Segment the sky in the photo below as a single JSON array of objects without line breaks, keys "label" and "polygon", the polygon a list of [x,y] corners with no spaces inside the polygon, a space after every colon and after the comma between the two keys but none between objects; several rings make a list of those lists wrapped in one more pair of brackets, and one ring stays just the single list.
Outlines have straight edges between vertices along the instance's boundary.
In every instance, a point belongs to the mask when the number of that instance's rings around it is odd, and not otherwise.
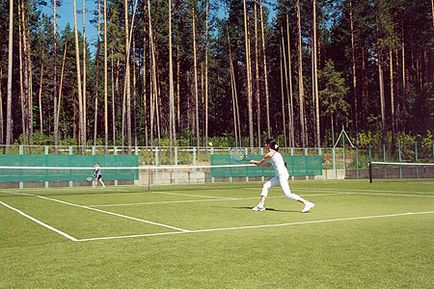
[{"label": "sky", "polygon": [[[96,53],[97,30],[96,25],[89,22],[95,17],[94,15],[97,10],[96,0],[85,0],[86,15],[86,38],[88,42],[91,53]],[[57,7],[57,13],[58,17],[57,20],[58,30],[62,31],[68,22],[72,28],[74,23],[73,14],[73,0],[61,0],[62,5]],[[76,0],[77,10],[77,23],[79,31],[82,31],[82,0]],[[44,14],[52,16],[53,12],[53,0],[46,0],[49,6],[42,10]],[[223,5],[220,5],[218,14],[223,18],[225,17],[225,13]],[[269,21],[276,14],[272,12]]]},{"label": "sky", "polygon": [[[97,10],[97,6],[94,0],[88,1],[85,1],[86,15],[86,37],[89,44],[90,50],[94,53],[96,49],[97,33],[96,25],[90,23],[93,17],[94,19],[93,12]],[[62,5],[57,7],[57,16],[58,14],[57,22],[58,30],[62,30],[68,22],[73,29],[74,20],[73,17],[73,0],[62,0]],[[78,12],[77,15],[77,23],[79,31],[82,31],[82,16],[81,12],[82,8],[82,0],[77,0],[76,3]],[[44,14],[52,16],[53,12],[53,0],[48,0],[47,3],[49,3],[47,7],[42,10]]]}]

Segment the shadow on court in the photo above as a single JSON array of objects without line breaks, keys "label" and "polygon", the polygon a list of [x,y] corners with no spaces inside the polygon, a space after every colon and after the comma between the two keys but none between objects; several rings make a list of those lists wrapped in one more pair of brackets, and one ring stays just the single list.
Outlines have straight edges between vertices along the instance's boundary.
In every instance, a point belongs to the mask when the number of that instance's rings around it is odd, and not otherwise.
[{"label": "shadow on court", "polygon": [[[277,212],[288,213],[300,213],[300,211],[292,210],[284,210],[272,208],[266,207],[265,213],[267,211]],[[235,207],[219,206],[213,206],[211,207],[220,208],[227,208],[234,209],[247,210],[251,211],[252,208],[252,206]],[[256,212],[258,213],[262,213],[264,212]],[[252,213],[257,213],[255,212],[253,212],[252,210]]]}]

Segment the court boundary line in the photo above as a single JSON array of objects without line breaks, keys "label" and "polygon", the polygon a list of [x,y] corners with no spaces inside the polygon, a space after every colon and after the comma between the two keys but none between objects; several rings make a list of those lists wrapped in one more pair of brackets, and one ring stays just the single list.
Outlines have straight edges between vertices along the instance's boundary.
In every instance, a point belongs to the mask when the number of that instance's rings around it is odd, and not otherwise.
[{"label": "court boundary line", "polygon": [[1,201],[0,200],[0,204],[14,211],[20,215],[40,225],[41,226],[46,228],[72,241],[78,241],[78,239],[60,230],[37,219],[10,205]]},{"label": "court boundary line", "polygon": [[[248,197],[242,198],[244,197],[234,198],[217,198],[213,199],[209,198],[210,199],[181,200],[165,201],[145,202],[131,203],[109,204],[98,204],[86,205],[92,207],[106,207],[129,206],[151,205],[156,204],[167,204],[186,203],[205,202],[226,201],[249,200],[258,199],[258,195],[254,197]],[[331,194],[306,194],[302,196],[309,196],[307,197],[316,196],[334,196],[343,195],[340,193],[333,193]],[[287,198],[283,196],[269,196],[268,199],[274,199]]]},{"label": "court boundary line", "polygon": [[35,197],[51,201],[57,202],[68,205],[82,208],[102,213],[127,219],[136,221],[148,224],[167,228],[182,232],[189,232],[189,230],[168,225],[147,220],[133,217],[116,213],[103,210],[95,208],[77,204],[64,201],[56,199],[43,196],[38,196],[38,195]]},{"label": "court boundary line", "polygon": [[434,211],[428,211],[424,212],[411,212],[391,214],[354,217],[341,218],[318,220],[275,224],[259,225],[232,227],[213,228],[207,229],[191,230],[187,232],[165,232],[161,233],[141,234],[119,236],[99,237],[92,238],[78,239],[77,242],[101,241],[105,240],[122,239],[159,236],[171,235],[184,234],[201,233],[221,231],[230,231],[252,229],[272,228],[277,227],[283,227],[314,224],[330,223],[348,221],[368,220],[375,219],[388,218],[408,216],[416,216],[423,215],[434,214]]},{"label": "court boundary line", "polygon": [[[228,201],[247,200],[256,199],[259,197],[251,197],[245,198],[241,197],[237,198],[229,198],[222,197],[218,198],[200,199],[194,200],[162,201],[148,202],[128,203],[106,204],[92,204],[86,206],[93,207],[107,207],[130,206],[151,205],[156,204],[165,204],[188,203],[203,202]],[[328,193],[335,191],[328,190],[324,191],[320,190],[315,191],[318,192],[326,192],[326,194],[323,193],[319,194],[303,194],[303,197],[317,197],[340,196],[360,195],[365,196],[382,196],[403,197],[428,198],[434,198],[434,195],[422,195],[391,193],[366,193],[360,192],[344,191],[333,193]],[[279,198],[287,198],[284,196],[269,196],[268,198],[274,199]],[[178,194],[174,193],[170,194],[175,196]]]}]

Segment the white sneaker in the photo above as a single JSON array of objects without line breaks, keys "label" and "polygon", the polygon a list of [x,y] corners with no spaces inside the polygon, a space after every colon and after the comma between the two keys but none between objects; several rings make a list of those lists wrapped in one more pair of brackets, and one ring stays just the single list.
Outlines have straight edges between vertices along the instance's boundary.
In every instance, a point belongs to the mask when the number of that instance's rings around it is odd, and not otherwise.
[{"label": "white sneaker", "polygon": [[258,205],[251,209],[253,211],[265,211],[266,210],[264,206],[258,204]]},{"label": "white sneaker", "polygon": [[302,211],[300,212],[304,213],[308,212],[308,211],[314,207],[315,207],[315,204],[311,202],[307,202],[304,207]]}]

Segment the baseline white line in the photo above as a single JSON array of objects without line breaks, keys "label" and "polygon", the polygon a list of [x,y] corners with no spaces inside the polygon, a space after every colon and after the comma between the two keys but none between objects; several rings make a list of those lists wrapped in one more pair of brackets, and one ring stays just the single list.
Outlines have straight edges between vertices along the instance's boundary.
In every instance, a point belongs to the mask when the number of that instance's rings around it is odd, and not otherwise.
[{"label": "baseline white line", "polygon": [[74,237],[66,233],[47,224],[25,213],[20,210],[13,207],[1,201],[0,200],[0,204],[14,211],[24,217],[29,219],[34,222],[54,232],[61,235],[66,238],[73,241],[77,241],[78,240]]},{"label": "baseline white line", "polygon": [[103,237],[82,239],[76,240],[80,242],[103,240],[120,239],[132,238],[145,237],[157,236],[170,235],[180,234],[199,233],[221,231],[231,231],[236,230],[255,229],[266,228],[281,227],[314,224],[329,223],[346,221],[378,219],[381,218],[386,218],[406,216],[424,215],[429,214],[434,214],[434,211],[429,211],[425,212],[410,212],[394,214],[380,215],[344,218],[309,221],[276,224],[260,225],[248,226],[215,228],[207,229],[196,230],[192,230],[187,232],[168,232],[147,234],[143,234],[120,236]]},{"label": "baseline white line", "polygon": [[204,198],[217,199],[219,198],[224,199],[228,199],[225,197],[215,196],[203,195],[185,194],[174,193],[164,192],[150,192],[153,194],[160,194],[171,195],[180,196],[197,197]]},{"label": "baseline white line", "polygon": [[26,196],[32,196],[32,197],[35,195],[24,193],[19,193],[13,192],[1,191],[1,193],[9,194],[11,195]]},{"label": "baseline white line", "polygon": [[[225,199],[208,199],[192,200],[172,201],[160,201],[150,202],[130,203],[114,204],[88,205],[90,207],[107,207],[126,206],[135,206],[144,205],[165,204],[169,204],[184,203],[205,202],[221,201],[238,200],[242,200],[239,198],[229,198]],[[254,198],[257,199],[257,197]]]},{"label": "baseline white line", "polygon": [[151,221],[137,218],[120,214],[102,210],[86,206],[76,204],[51,198],[46,197],[42,196],[36,196],[39,198],[51,201],[53,201],[68,205],[82,208],[110,215],[119,217],[136,221],[153,225],[167,228],[183,232],[189,232],[189,230],[176,227]]},{"label": "baseline white line", "polygon": [[[360,189],[330,189],[322,188],[318,189],[312,188],[299,188],[295,190],[306,191],[323,191],[327,192],[330,191],[335,192],[333,191],[344,192],[370,192],[377,193],[375,192],[384,193],[396,193],[400,191],[393,190],[395,191],[387,190],[380,190]],[[413,194],[409,194],[409,195],[418,194],[429,194],[432,192],[424,192],[416,191],[412,191]],[[402,193],[405,194],[405,192]]]}]

